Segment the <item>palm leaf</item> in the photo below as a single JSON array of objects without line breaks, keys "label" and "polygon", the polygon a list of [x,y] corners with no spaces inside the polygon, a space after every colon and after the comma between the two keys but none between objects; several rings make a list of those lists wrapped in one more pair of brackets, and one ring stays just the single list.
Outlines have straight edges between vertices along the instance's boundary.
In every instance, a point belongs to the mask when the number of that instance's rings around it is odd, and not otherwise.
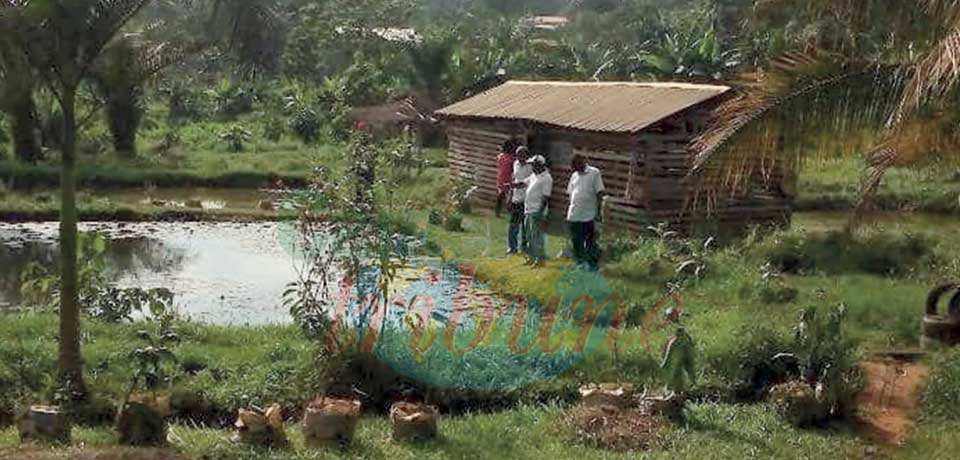
[{"label": "palm leaf", "polygon": [[771,71],[756,82],[742,88],[730,99],[715,110],[709,128],[693,145],[694,156],[691,177],[695,183],[691,206],[710,210],[725,200],[739,198],[754,186],[769,186],[781,175],[794,173],[811,154],[821,158],[841,154],[863,153],[873,149],[874,134],[881,131],[887,116],[898,101],[906,78],[901,67],[847,59],[840,55],[823,52],[788,53],[773,61]]}]

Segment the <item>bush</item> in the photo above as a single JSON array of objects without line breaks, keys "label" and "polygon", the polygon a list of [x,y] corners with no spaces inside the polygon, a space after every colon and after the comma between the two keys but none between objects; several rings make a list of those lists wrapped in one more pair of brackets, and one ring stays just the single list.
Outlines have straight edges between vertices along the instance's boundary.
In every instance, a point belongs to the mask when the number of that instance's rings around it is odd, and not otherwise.
[{"label": "bush", "polygon": [[263,133],[264,139],[275,143],[280,141],[285,131],[286,127],[284,123],[280,118],[274,117],[269,117],[265,123],[263,129]]},{"label": "bush", "polygon": [[443,212],[437,209],[432,209],[429,211],[428,222],[429,224],[438,226],[443,225],[444,219],[445,221]]},{"label": "bush", "polygon": [[795,233],[782,234],[767,239],[756,248],[758,255],[772,264],[775,269],[784,273],[797,274],[820,273],[833,274],[859,272],[884,276],[902,276],[928,262],[927,258],[932,252],[933,242],[925,237],[911,234],[903,235],[888,233],[878,233],[863,237],[852,236],[841,232],[812,235]]},{"label": "bush", "polygon": [[246,143],[252,140],[253,135],[250,131],[241,125],[235,124],[223,130],[219,136],[221,140],[227,142],[229,150],[234,153],[238,153],[244,151]]},{"label": "bush", "polygon": [[461,232],[464,230],[463,223],[463,215],[458,213],[454,213],[446,217],[444,224],[444,229],[448,231],[457,232]]},{"label": "bush", "polygon": [[257,99],[256,91],[251,87],[229,83],[225,81],[219,87],[212,91],[212,96],[215,102],[216,112],[217,118],[221,120],[234,120],[241,115],[251,112]]},{"label": "bush", "polygon": [[960,350],[953,350],[937,357],[930,366],[932,371],[928,379],[922,398],[923,412],[928,415],[952,421],[960,421]]},{"label": "bush", "polygon": [[744,328],[735,335],[741,339],[736,348],[713,355],[708,359],[705,367],[710,379],[722,388],[733,393],[738,400],[759,401],[770,387],[787,379],[788,375],[785,368],[774,362],[773,357],[789,348],[786,340],[783,334],[769,327],[752,325]]},{"label": "bush", "polygon": [[322,132],[322,123],[320,118],[316,111],[307,107],[299,107],[295,109],[289,122],[291,131],[306,144],[315,144],[320,140]]}]

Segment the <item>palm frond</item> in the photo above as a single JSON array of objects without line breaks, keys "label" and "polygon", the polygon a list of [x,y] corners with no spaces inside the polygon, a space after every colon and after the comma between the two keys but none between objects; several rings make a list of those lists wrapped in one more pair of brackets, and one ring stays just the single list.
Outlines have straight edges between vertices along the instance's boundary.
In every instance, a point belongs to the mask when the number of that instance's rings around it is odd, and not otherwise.
[{"label": "palm frond", "polygon": [[758,183],[767,184],[779,175],[789,174],[802,165],[803,160],[811,155],[821,157],[859,153],[872,150],[876,133],[880,132],[888,115],[899,99],[906,78],[901,67],[849,60],[839,55],[821,52],[808,53],[788,53],[773,61],[773,69],[758,82],[744,88],[715,110],[709,128],[693,145],[694,152],[691,178],[695,183],[692,206],[710,209],[721,200],[736,198]]},{"label": "palm frond", "polygon": [[[890,126],[900,123],[923,106],[925,102],[941,97],[951,90],[955,89],[960,78],[960,19],[943,38],[942,37],[916,66],[913,75],[901,100],[889,121]],[[955,14],[960,15],[960,6]]]},{"label": "palm frond", "polygon": [[[85,46],[86,50],[85,54],[89,56],[97,56],[100,52],[119,32],[126,24],[152,0],[96,0],[86,19],[88,42]],[[87,68],[93,63],[89,60],[84,64]]]}]

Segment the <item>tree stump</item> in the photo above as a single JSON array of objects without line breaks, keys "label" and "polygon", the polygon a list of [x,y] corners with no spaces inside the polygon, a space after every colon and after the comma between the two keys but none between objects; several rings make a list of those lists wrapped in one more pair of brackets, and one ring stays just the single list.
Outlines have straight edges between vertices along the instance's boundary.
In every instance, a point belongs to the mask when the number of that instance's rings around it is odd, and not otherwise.
[{"label": "tree stump", "polygon": [[420,441],[436,438],[438,431],[439,413],[435,407],[423,404],[404,402],[397,402],[391,407],[390,416],[392,427],[392,436],[395,441]]},{"label": "tree stump", "polygon": [[651,414],[657,415],[669,418],[674,418],[682,414],[684,399],[679,395],[673,392],[663,392],[655,394],[649,394],[645,392],[641,399],[641,404],[645,411]]},{"label": "tree stump", "polygon": [[117,416],[116,427],[120,444],[130,446],[164,446],[167,442],[167,434],[168,428],[165,417],[154,407],[145,403],[133,401],[126,401]]},{"label": "tree stump", "polygon": [[250,445],[272,448],[284,448],[288,443],[283,424],[282,410],[279,404],[274,404],[265,411],[239,409],[238,418],[234,425],[238,431],[234,439],[235,441]]},{"label": "tree stump", "polygon": [[581,405],[585,407],[613,407],[619,409],[624,409],[632,406],[635,388],[632,384],[623,384],[607,383],[605,384],[590,384],[583,386],[579,389]]},{"label": "tree stump", "polygon": [[53,443],[69,443],[71,436],[71,424],[69,419],[58,406],[30,406],[18,414],[16,422],[21,442],[33,441]]},{"label": "tree stump", "polygon": [[775,407],[780,415],[795,426],[802,427],[811,425],[824,420],[829,416],[829,407],[823,402],[817,389],[806,382],[796,381],[790,381],[773,387],[769,390],[768,399]]},{"label": "tree stump", "polygon": [[257,209],[261,211],[276,211],[276,206],[274,202],[269,200],[259,200],[257,203]]},{"label": "tree stump", "polygon": [[358,400],[335,399],[323,397],[311,402],[306,409],[303,422],[303,431],[307,445],[311,447],[321,447],[336,444],[344,446],[351,442],[360,416],[361,404]]}]

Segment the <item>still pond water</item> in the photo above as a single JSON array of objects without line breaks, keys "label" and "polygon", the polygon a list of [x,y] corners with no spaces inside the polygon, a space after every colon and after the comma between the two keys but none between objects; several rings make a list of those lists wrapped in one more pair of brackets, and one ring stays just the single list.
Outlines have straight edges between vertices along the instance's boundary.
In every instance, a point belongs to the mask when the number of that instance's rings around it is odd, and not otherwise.
[{"label": "still pond water", "polygon": [[[281,296],[287,284],[296,279],[296,260],[293,250],[293,225],[288,223],[203,223],[158,222],[154,223],[82,223],[79,230],[102,232],[110,241],[106,255],[111,276],[120,287],[138,286],[143,288],[166,287],[173,290],[178,313],[198,321],[229,324],[257,324],[289,321],[289,316],[281,304]],[[19,276],[24,267],[33,260],[55,267],[57,222],[24,224],[0,224],[0,305],[17,305],[19,301]]]},{"label": "still pond water", "polygon": [[[120,287],[166,287],[174,291],[176,308],[181,315],[197,321],[222,324],[258,324],[291,322],[290,314],[282,305],[282,294],[288,284],[297,279],[297,269],[302,263],[295,250],[296,235],[293,223],[207,223],[155,222],[151,223],[82,223],[81,231],[99,231],[111,240],[106,257],[112,277]],[[29,262],[36,261],[54,267],[56,263],[56,240],[58,223],[0,224],[0,308],[19,305],[20,273]],[[882,216],[878,224],[889,230],[956,232],[960,227],[957,218],[908,214]],[[839,228],[845,223],[846,213],[803,213],[795,216],[794,225],[814,232]]]}]

